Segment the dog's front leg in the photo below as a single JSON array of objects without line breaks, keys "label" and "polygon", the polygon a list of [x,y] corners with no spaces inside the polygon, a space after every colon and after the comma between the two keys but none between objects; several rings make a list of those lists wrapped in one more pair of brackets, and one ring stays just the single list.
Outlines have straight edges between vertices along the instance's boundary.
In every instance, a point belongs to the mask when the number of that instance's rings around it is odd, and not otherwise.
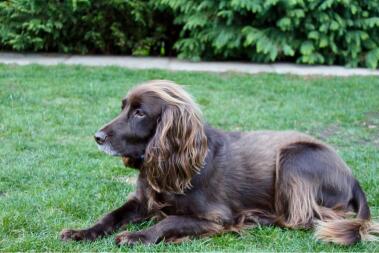
[{"label": "dog's front leg", "polygon": [[214,222],[200,219],[188,216],[176,216],[172,215],[174,216],[169,216],[155,225],[145,230],[140,231],[136,232],[128,232],[126,231],[120,234],[116,238],[116,245],[133,245],[137,243],[148,244],[153,244],[157,243],[162,240],[169,241],[180,241],[180,239],[189,236],[197,236],[207,234],[215,234],[221,232],[223,228],[223,226]]},{"label": "dog's front leg", "polygon": [[99,237],[110,234],[123,225],[130,223],[139,221],[147,218],[147,211],[146,206],[142,203],[136,198],[130,198],[124,205],[117,209],[107,214],[100,220],[90,228],[80,230],[64,229],[60,235],[62,240],[73,240],[77,241],[84,240],[94,240]]}]

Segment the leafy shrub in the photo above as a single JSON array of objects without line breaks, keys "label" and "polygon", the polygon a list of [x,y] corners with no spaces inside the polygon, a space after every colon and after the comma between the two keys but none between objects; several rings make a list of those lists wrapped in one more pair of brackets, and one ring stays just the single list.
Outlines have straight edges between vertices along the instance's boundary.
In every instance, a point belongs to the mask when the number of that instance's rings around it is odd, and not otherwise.
[{"label": "leafy shrub", "polygon": [[177,23],[183,25],[180,39],[175,45],[180,57],[197,60],[201,59],[244,59],[261,62],[271,62],[281,60],[287,60],[310,64],[341,64],[354,67],[360,65],[376,68],[379,60],[379,0],[241,0],[159,0],[159,4],[170,7],[175,13]]},{"label": "leafy shrub", "polygon": [[154,0],[0,0],[0,50],[63,52],[68,53],[103,53],[145,55],[171,55],[177,52],[180,57],[194,60],[207,59],[247,60],[257,62],[292,61],[309,64],[335,64],[376,68],[379,60],[379,0]]},{"label": "leafy shrub", "polygon": [[159,9],[153,9],[150,1],[130,0],[37,0],[0,0],[0,49],[9,49],[19,51],[46,51],[78,53],[118,53],[140,55],[146,55],[169,54],[173,43],[165,33],[175,38],[167,29],[171,28],[172,21],[169,15],[165,14],[163,19]]}]

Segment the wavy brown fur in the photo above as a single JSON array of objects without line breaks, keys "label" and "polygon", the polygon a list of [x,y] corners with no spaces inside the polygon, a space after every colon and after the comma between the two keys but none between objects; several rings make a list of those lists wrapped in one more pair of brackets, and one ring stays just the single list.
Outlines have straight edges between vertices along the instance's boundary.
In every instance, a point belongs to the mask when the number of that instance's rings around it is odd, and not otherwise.
[{"label": "wavy brown fur", "polygon": [[344,245],[351,245],[356,243],[360,241],[378,241],[379,229],[379,223],[373,223],[372,221],[357,218],[353,219],[338,219],[322,221],[318,221],[315,228],[315,237],[319,240]]},{"label": "wavy brown fur", "polygon": [[145,160],[143,165],[143,169],[151,186],[158,192],[169,192],[182,193],[191,186],[191,178],[202,169],[207,151],[207,139],[204,130],[200,111],[189,95],[180,86],[168,81],[154,81],[140,86],[129,94],[130,97],[137,94],[140,96],[146,95],[156,97],[161,99],[167,103],[158,125],[154,136],[147,146],[145,154]]}]

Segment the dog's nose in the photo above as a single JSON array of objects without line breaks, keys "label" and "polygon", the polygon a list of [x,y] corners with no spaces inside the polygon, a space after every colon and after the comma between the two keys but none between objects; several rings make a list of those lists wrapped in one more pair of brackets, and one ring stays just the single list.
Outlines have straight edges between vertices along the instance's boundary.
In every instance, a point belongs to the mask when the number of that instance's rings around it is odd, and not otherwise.
[{"label": "dog's nose", "polygon": [[97,132],[96,132],[94,136],[95,140],[99,145],[103,145],[105,143],[107,136],[103,131],[99,131]]}]

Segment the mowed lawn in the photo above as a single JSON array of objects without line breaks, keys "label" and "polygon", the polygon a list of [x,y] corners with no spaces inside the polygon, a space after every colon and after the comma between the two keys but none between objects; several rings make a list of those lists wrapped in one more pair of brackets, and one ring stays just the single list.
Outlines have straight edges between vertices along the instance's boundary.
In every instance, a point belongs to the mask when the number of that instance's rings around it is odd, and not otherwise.
[{"label": "mowed lawn", "polygon": [[[133,190],[136,171],[123,167],[120,159],[108,156],[98,150],[93,139],[94,132],[119,113],[121,104],[121,99],[131,87],[149,79],[169,79],[184,85],[200,105],[208,122],[219,129],[244,131],[262,129],[282,130],[295,129],[314,135],[333,145],[351,168],[365,190],[373,214],[378,220],[379,212],[379,77],[302,77],[270,74],[248,75],[231,73],[219,74],[155,71],[139,71],[113,67],[102,68],[98,67],[64,66],[45,67],[39,66],[12,66],[0,65],[0,251],[180,251],[379,251],[379,243],[366,242],[350,247],[344,247],[318,242],[313,239],[312,231],[298,231],[272,227],[259,227],[247,230],[239,235],[230,233],[209,238],[203,238],[175,245],[162,243],[153,246],[115,247],[113,235],[92,243],[60,242],[58,235],[63,228],[83,228],[92,224],[105,213],[121,205]],[[138,225],[130,225],[126,228],[132,232],[152,224],[146,223]]]}]

